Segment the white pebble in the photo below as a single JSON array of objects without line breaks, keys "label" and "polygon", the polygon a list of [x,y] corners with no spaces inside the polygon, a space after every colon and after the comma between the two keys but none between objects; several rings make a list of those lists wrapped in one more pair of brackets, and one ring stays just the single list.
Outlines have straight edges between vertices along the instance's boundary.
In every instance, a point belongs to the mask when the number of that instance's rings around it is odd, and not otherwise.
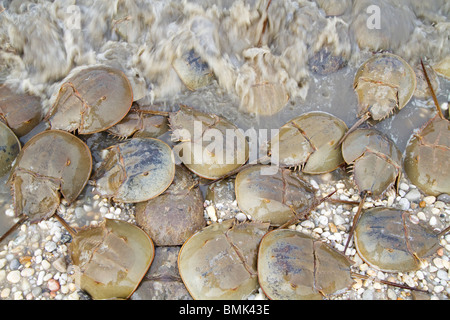
[{"label": "white pebble", "polygon": [[338,215],[336,215],[333,217],[333,221],[336,226],[343,225],[345,223],[345,219],[342,217]]},{"label": "white pebble", "polygon": [[40,271],[40,273],[38,275],[37,282],[35,283],[39,286],[42,285],[44,280],[43,280],[45,275],[45,271]]},{"label": "white pebble", "polygon": [[53,278],[53,275],[51,273],[47,273],[47,275],[46,273],[43,279],[45,281],[47,281]]},{"label": "white pebble", "polygon": [[56,243],[52,241],[50,241],[45,244],[45,249],[47,252],[51,252],[55,250],[57,247]]},{"label": "white pebble", "polygon": [[13,209],[9,208],[5,210],[5,215],[9,217],[13,217],[15,216],[14,211]]},{"label": "white pebble", "polygon": [[421,195],[419,191],[416,189],[411,189],[405,196],[405,198],[412,202],[414,202],[420,200]]},{"label": "white pebble", "polygon": [[434,196],[427,196],[426,198],[425,196],[423,200],[427,203],[426,204],[430,205],[434,203],[436,201],[436,197]]},{"label": "white pebble", "polygon": [[313,179],[311,179],[310,182],[311,186],[315,189],[319,189],[319,186],[317,182]]},{"label": "white pebble", "polygon": [[432,216],[434,217],[431,217],[429,223],[431,226],[435,226],[437,224],[437,220],[436,217]]},{"label": "white pebble", "polygon": [[440,209],[436,208],[432,208],[431,211],[431,213],[435,215],[439,215],[440,213]]},{"label": "white pebble", "polygon": [[47,260],[43,260],[41,263],[41,265],[44,270],[48,270],[51,266],[51,265]]},{"label": "white pebble", "polygon": [[242,222],[246,221],[247,217],[244,213],[240,212],[238,214],[237,213],[235,217],[238,221]]},{"label": "white pebble", "polygon": [[433,291],[436,293],[439,293],[443,291],[444,289],[445,288],[441,285],[437,285],[439,286],[435,286]]},{"label": "white pebble", "polygon": [[25,278],[32,276],[35,272],[35,270],[31,268],[24,268],[21,272],[21,276]]},{"label": "white pebble", "polygon": [[105,218],[110,219],[114,219],[114,214],[112,213],[107,213],[103,216],[105,216]]},{"label": "white pebble", "polygon": [[4,299],[5,298],[6,298],[10,295],[11,289],[9,288],[5,288],[1,291],[0,296],[0,297]]},{"label": "white pebble", "polygon": [[409,200],[405,198],[401,198],[398,203],[400,207],[401,210],[409,210],[410,206],[410,204]]},{"label": "white pebble", "polygon": [[338,183],[334,186],[338,189],[344,189],[345,188],[345,184],[341,183]]},{"label": "white pebble", "polygon": [[9,272],[7,276],[7,280],[11,283],[18,283],[20,281],[21,277],[20,271],[16,270]]},{"label": "white pebble", "polygon": [[215,206],[208,206],[207,208],[206,206],[206,211],[208,216],[212,221],[216,222],[217,220],[216,211],[214,207]]},{"label": "white pebble", "polygon": [[424,212],[421,211],[417,213],[417,217],[422,221],[426,221],[427,219],[426,214],[425,216]]},{"label": "white pebble", "polygon": [[324,233],[323,232],[323,229],[318,227],[318,228],[313,229],[313,232],[320,234]]},{"label": "white pebble", "polygon": [[416,272],[416,275],[419,280],[423,280],[424,278],[424,274],[423,272],[419,270],[419,271]]},{"label": "white pebble", "polygon": [[387,291],[387,295],[389,299],[393,300],[397,300],[397,296],[394,290],[393,290],[389,288]]},{"label": "white pebble", "polygon": [[409,186],[409,185],[405,183],[401,183],[400,185],[400,189],[406,191],[408,191],[410,187]]},{"label": "white pebble", "polygon": [[319,226],[320,226],[324,227],[328,225],[328,218],[325,216],[321,215],[320,217],[319,215],[318,222]]},{"label": "white pebble", "polygon": [[442,270],[438,270],[437,273],[437,277],[442,280],[448,281],[449,279],[448,273],[446,271]]},{"label": "white pebble", "polygon": [[442,269],[444,267],[443,262],[444,261],[440,258],[437,258],[433,259],[433,262],[436,267],[440,269]]},{"label": "white pebble", "polygon": [[301,224],[302,227],[310,229],[310,228],[314,228],[315,226],[313,222],[309,220],[304,220],[306,221],[302,221]]}]

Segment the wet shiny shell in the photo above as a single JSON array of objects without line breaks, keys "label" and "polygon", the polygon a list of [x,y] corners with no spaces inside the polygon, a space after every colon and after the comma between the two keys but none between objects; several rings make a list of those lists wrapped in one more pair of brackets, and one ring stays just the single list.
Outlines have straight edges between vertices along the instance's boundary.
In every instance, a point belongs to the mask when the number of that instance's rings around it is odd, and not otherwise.
[{"label": "wet shiny shell", "polygon": [[221,223],[215,223],[194,234],[182,247],[178,259],[179,272],[184,283],[193,298],[197,300],[241,300],[246,298],[258,288],[257,271],[257,253],[259,242],[268,229],[269,225],[260,223],[250,223],[236,224],[234,220],[227,220]]},{"label": "wet shiny shell", "polygon": [[167,189],[173,180],[175,172],[175,163],[172,151],[168,145],[159,139],[147,138],[134,138],[106,149],[109,151],[104,160],[95,174],[94,178],[96,181],[97,192],[102,196],[110,198],[117,202],[134,203],[148,200],[157,196]]},{"label": "wet shiny shell", "polygon": [[383,134],[375,129],[357,129],[348,135],[342,144],[342,152],[345,162],[353,167],[354,180],[360,192],[367,192],[376,197],[380,196],[398,180],[401,174],[401,163],[402,155],[392,140],[388,138]]},{"label": "wet shiny shell", "polygon": [[271,143],[270,150],[272,157],[274,153],[278,152],[278,159],[281,166],[288,167],[292,167],[301,166],[304,173],[313,174],[317,174],[329,172],[334,170],[344,162],[340,148],[336,148],[336,144],[344,135],[347,130],[347,126],[343,121],[332,115],[324,112],[310,112],[291,120],[286,124],[280,128],[280,132]]},{"label": "wet shiny shell", "polygon": [[148,235],[138,227],[123,221],[106,219],[100,226],[87,228],[78,232],[71,242],[69,249],[76,273],[76,281],[82,290],[88,292],[93,299],[110,299],[117,298],[126,299],[132,294],[146,273],[153,260],[155,250],[152,241]]},{"label": "wet shiny shell", "polygon": [[22,137],[34,128],[44,118],[40,99],[33,95],[17,93],[5,85],[0,85],[0,120],[2,119],[13,131],[18,137]]},{"label": "wet shiny shell", "polygon": [[54,105],[47,116],[53,129],[59,129],[71,132],[78,130],[78,134],[89,134],[105,130],[122,120],[129,111],[133,100],[133,96],[130,83],[126,76],[119,70],[113,68],[101,66],[95,66],[82,69],[64,83],[61,87]]},{"label": "wet shiny shell", "polygon": [[352,263],[346,256],[333,249],[326,244],[297,231],[285,229],[277,229],[266,234],[261,241],[258,254],[258,276],[260,285],[267,297],[273,300],[317,300],[347,288],[353,284],[350,267]]},{"label": "wet shiny shell", "polygon": [[143,230],[147,232],[157,246],[166,246],[181,245],[191,236],[196,232],[203,228],[206,224],[203,214],[203,196],[196,182],[193,178],[191,172],[181,166],[176,166],[175,176],[173,182],[166,191],[157,197],[144,202],[136,203],[136,222]]},{"label": "wet shiny shell", "polygon": [[178,112],[170,114],[169,120],[174,139],[180,141],[173,149],[188,169],[201,177],[208,179],[217,179],[238,168],[244,164],[248,159],[249,155],[248,144],[243,133],[235,126],[226,120],[215,115],[204,113],[185,106],[181,106]]},{"label": "wet shiny shell", "polygon": [[450,168],[450,121],[441,118],[437,115],[426,123],[419,133],[413,134],[406,148],[404,162],[404,169],[410,181],[425,193],[429,195],[439,196],[442,193],[450,194],[450,173],[448,169]]},{"label": "wet shiny shell", "polygon": [[439,246],[439,238],[431,229],[411,222],[409,218],[410,213],[401,210],[390,208],[373,208],[363,212],[359,220],[355,230],[355,244],[358,253],[365,262],[374,267],[383,271],[390,272],[409,272],[419,269],[421,266],[419,259],[425,258],[435,253]]},{"label": "wet shiny shell", "polygon": [[186,86],[190,90],[194,91],[209,84],[213,77],[213,73],[210,69],[207,63],[203,61],[199,55],[193,50],[191,50],[184,54],[179,58],[174,60],[173,67],[182,81]]},{"label": "wet shiny shell", "polygon": [[239,208],[246,214],[250,215],[253,220],[265,222],[269,222],[273,225],[277,226],[281,225],[295,217],[295,215],[310,207],[315,198],[313,188],[306,182],[300,178],[299,173],[290,170],[272,166],[255,165],[247,168],[238,173],[236,177],[235,184],[236,197]]},{"label": "wet shiny shell", "polygon": [[12,130],[4,123],[0,122],[0,177],[8,173],[11,168],[13,161],[15,160],[21,149],[21,145],[20,142]]},{"label": "wet shiny shell", "polygon": [[416,87],[416,77],[414,71],[408,63],[398,56],[388,53],[384,53],[375,55],[364,63],[358,70],[354,80],[354,86],[358,99],[358,118],[368,111],[374,120],[381,120],[388,116],[397,109],[402,109],[409,101],[413,95]]},{"label": "wet shiny shell", "polygon": [[77,137],[67,132],[58,130],[49,130],[36,135],[24,145],[13,167],[9,181],[12,185],[15,211],[16,215],[24,214],[29,216],[31,221],[38,221],[53,215],[60,202],[60,193],[70,203],[74,201],[82,191],[90,176],[92,168],[92,160],[89,148]]}]

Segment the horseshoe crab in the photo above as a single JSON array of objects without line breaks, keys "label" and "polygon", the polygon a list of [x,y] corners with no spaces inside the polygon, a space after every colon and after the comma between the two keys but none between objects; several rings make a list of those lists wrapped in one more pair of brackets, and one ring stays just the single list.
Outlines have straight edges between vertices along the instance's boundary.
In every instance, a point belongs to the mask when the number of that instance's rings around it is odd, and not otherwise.
[{"label": "horseshoe crab", "polygon": [[69,204],[74,201],[82,191],[90,176],[92,168],[92,162],[90,150],[79,138],[67,132],[58,130],[49,130],[34,136],[30,141],[26,143],[18,156],[12,169],[9,181],[12,189],[14,204],[14,209],[16,216],[26,215],[31,222],[37,222],[53,215],[60,202],[60,193]]},{"label": "horseshoe crab", "polygon": [[387,272],[408,272],[418,270],[421,266],[421,260],[435,253],[439,246],[439,237],[449,231],[448,228],[439,233],[435,233],[431,228],[417,224],[412,223],[409,218],[410,214],[409,212],[391,208],[372,208],[363,212],[355,230],[355,243],[357,251],[364,261],[378,269]]},{"label": "horseshoe crab", "polygon": [[[380,121],[391,115],[396,110],[401,110],[409,101],[415,92],[416,84],[416,79],[415,72],[408,63],[399,56],[389,53],[385,53],[375,55],[362,64],[356,73],[353,85],[358,99],[358,104],[357,117],[360,118],[348,131],[346,135],[352,132],[364,122],[371,118],[376,121]],[[340,142],[341,143],[346,137],[345,135]]]},{"label": "horseshoe crab", "polygon": [[248,160],[249,154],[249,147],[244,135],[239,129],[228,121],[216,115],[204,113],[188,107],[181,105],[179,111],[175,113],[170,113],[169,118],[170,126],[173,132],[173,140],[181,142],[174,146],[173,150],[178,155],[185,166],[200,177],[213,180],[219,178],[241,166]]},{"label": "horseshoe crab", "polygon": [[366,196],[370,195],[377,198],[383,195],[385,191],[397,184],[401,177],[401,163],[402,155],[395,143],[386,136],[374,128],[366,129],[360,128],[349,134],[342,144],[342,154],[345,161],[352,169],[354,181],[362,197],[358,210],[354,217],[352,227],[344,252],[347,248],[360,215]]},{"label": "horseshoe crab", "polygon": [[213,77],[213,73],[206,62],[202,61],[201,57],[192,49],[184,54],[179,58],[174,60],[172,65],[174,69],[182,81],[189,90],[194,91],[207,85],[210,83]]},{"label": "horseshoe crab", "polygon": [[21,144],[17,137],[11,129],[4,123],[0,122],[0,176],[2,176],[9,172],[11,168],[13,161],[15,160],[21,149]]},{"label": "horseshoe crab", "polygon": [[345,256],[324,243],[316,240],[298,231],[287,229],[277,229],[266,234],[261,241],[258,253],[258,277],[260,286],[267,297],[272,300],[285,300],[289,299],[316,300],[338,292],[347,288],[353,284],[350,267],[353,263]]},{"label": "horseshoe crab", "polygon": [[[280,65],[279,58],[274,55],[266,46],[261,47],[265,28],[268,22],[267,15],[265,14],[260,17],[264,19],[262,33],[257,47],[252,47],[243,51],[242,53],[245,60],[244,64],[240,67],[238,76],[235,83],[236,92],[240,99],[240,109],[247,113],[264,116],[271,116],[281,111],[287,104],[289,100],[289,93],[286,87],[286,79],[287,75],[286,71],[276,67]],[[267,11],[272,1],[269,1],[265,10]]]},{"label": "horseshoe crab", "polygon": [[145,201],[157,196],[167,189],[172,182],[175,174],[175,160],[171,149],[166,143],[158,139],[150,138],[134,138],[107,148],[108,153],[93,177],[96,187],[96,192],[104,197],[111,198],[116,202],[132,203]]},{"label": "horseshoe crab", "polygon": [[323,112],[309,112],[291,120],[286,124],[280,128],[279,134],[270,142],[269,153],[278,152],[278,160],[280,165],[284,167],[300,167],[304,173],[313,174],[317,174],[326,173],[334,170],[344,163],[340,149],[335,147],[339,141],[344,135],[347,129],[345,122],[330,114]]},{"label": "horseshoe crab", "polygon": [[117,124],[106,130],[112,135],[121,139],[126,139],[131,137],[140,138],[156,138],[169,131],[168,120],[165,116],[155,114],[151,111],[147,113],[147,106],[141,106],[137,107],[133,107],[127,115]]},{"label": "horseshoe crab", "polygon": [[264,170],[270,166],[256,165],[247,168],[239,172],[236,177],[235,184],[235,191],[238,206],[244,213],[250,215],[254,221],[270,222],[271,225],[280,226],[294,218],[300,213],[306,209],[311,207],[315,200],[314,190],[311,185],[300,178],[299,173],[290,170],[277,167],[275,174],[264,174]]},{"label": "horseshoe crab", "polygon": [[193,234],[197,231],[203,228],[206,224],[203,214],[203,197],[197,182],[193,178],[191,172],[181,166],[176,166],[175,175],[172,183],[167,190],[157,197],[144,202],[136,203],[136,224],[149,234],[157,246],[168,246],[181,245]]},{"label": "horseshoe crab", "polygon": [[219,299],[241,300],[247,298],[258,286],[257,272],[256,268],[258,244],[270,225],[266,223],[246,223],[236,224],[235,220],[231,219],[220,223],[215,223],[196,233],[183,244],[178,257],[178,265],[181,278],[192,297],[196,300],[208,299],[212,300]]},{"label": "horseshoe crab", "polygon": [[133,101],[133,95],[130,82],[127,78],[120,70],[103,66],[93,66],[80,70],[62,84],[55,102],[45,119],[49,124],[52,129],[58,129],[72,132],[76,131],[80,134],[90,134],[108,129],[123,119],[130,109]]},{"label": "horseshoe crab", "polygon": [[136,289],[149,268],[154,258],[155,250],[152,240],[146,233],[136,226],[123,221],[106,219],[101,225],[81,230],[75,233],[69,248],[72,261],[75,267],[75,276],[76,282],[80,288],[88,293],[94,299],[127,299]]},{"label": "horseshoe crab", "polygon": [[5,234],[0,239],[1,243],[10,233],[27,220],[31,223],[35,223],[53,216],[57,216],[56,211],[60,203],[61,194],[68,203],[73,202],[81,192],[89,179],[92,168],[92,160],[90,150],[83,141],[68,132],[57,130],[48,130],[38,134],[28,141],[21,150],[13,166],[8,182],[12,190],[14,209],[15,215],[21,219]]},{"label": "horseshoe crab", "polygon": [[412,135],[406,147],[404,161],[404,169],[410,181],[426,194],[437,196],[443,193],[450,194],[450,173],[448,169],[450,166],[450,121],[445,118],[440,107],[433,88],[428,77],[425,67],[423,65],[424,74],[428,83],[438,113],[432,118],[416,133]]},{"label": "horseshoe crab", "polygon": [[37,97],[26,93],[22,94],[17,93],[7,86],[3,84],[0,87],[0,120],[7,124],[11,129],[19,138],[25,135],[41,122],[44,116],[43,113],[40,99]]}]

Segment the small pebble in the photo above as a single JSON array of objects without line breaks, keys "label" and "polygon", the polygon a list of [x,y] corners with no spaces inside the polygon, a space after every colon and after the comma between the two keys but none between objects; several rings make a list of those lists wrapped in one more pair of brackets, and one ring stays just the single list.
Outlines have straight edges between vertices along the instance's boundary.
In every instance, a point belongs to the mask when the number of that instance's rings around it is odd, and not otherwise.
[{"label": "small pebble", "polygon": [[11,290],[10,288],[5,288],[1,291],[0,296],[0,297],[4,299],[9,297]]},{"label": "small pebble", "polygon": [[15,259],[11,260],[11,261],[9,266],[11,270],[17,270],[20,266],[21,265],[18,259]]},{"label": "small pebble", "polygon": [[445,203],[450,203],[450,195],[448,194],[442,194],[438,196],[437,199],[437,200],[441,201]]},{"label": "small pebble", "polygon": [[400,207],[401,210],[409,210],[410,208],[410,204],[409,200],[405,198],[401,198],[398,203]]},{"label": "small pebble", "polygon": [[34,297],[36,298],[40,296],[42,292],[42,288],[40,287],[36,287],[34,288],[33,288],[31,292]]},{"label": "small pebble", "polygon": [[423,202],[424,200],[427,205],[431,205],[436,201],[436,197],[434,196],[428,196],[424,197]]},{"label": "small pebble", "polygon": [[436,217],[432,216],[434,217],[431,217],[429,223],[431,226],[435,226],[437,224],[437,220]]},{"label": "small pebble", "polygon": [[16,270],[9,272],[7,276],[7,280],[11,283],[18,283],[20,281],[21,277],[20,271]]},{"label": "small pebble", "polygon": [[215,206],[208,206],[207,208],[206,206],[206,211],[208,216],[212,221],[216,222],[217,220],[216,211],[214,207]]},{"label": "small pebble", "polygon": [[441,285],[437,285],[439,286],[435,286],[433,290],[435,293],[441,293],[444,289],[445,288]]},{"label": "small pebble", "polygon": [[422,221],[426,221],[427,219],[426,214],[425,216],[424,212],[421,212],[421,211],[417,213],[417,217]]},{"label": "small pebble", "polygon": [[45,244],[45,249],[47,252],[51,252],[55,250],[56,250],[57,246],[55,242],[51,241],[50,241]]},{"label": "small pebble", "polygon": [[443,270],[438,270],[436,274],[439,279],[447,281],[449,280],[448,272],[447,272]]},{"label": "small pebble", "polygon": [[49,279],[51,280],[48,280],[47,286],[50,291],[58,291],[60,288],[60,284],[57,280],[53,279]]},{"label": "small pebble", "polygon": [[41,263],[41,265],[44,270],[48,270],[51,266],[51,265],[47,260],[43,260]]},{"label": "small pebble", "polygon": [[404,197],[411,202],[415,202],[420,200],[421,195],[419,191],[417,189],[413,189],[409,191]]},{"label": "small pebble", "polygon": [[240,212],[235,216],[235,217],[238,221],[243,222],[247,220],[247,216],[244,213]]}]

